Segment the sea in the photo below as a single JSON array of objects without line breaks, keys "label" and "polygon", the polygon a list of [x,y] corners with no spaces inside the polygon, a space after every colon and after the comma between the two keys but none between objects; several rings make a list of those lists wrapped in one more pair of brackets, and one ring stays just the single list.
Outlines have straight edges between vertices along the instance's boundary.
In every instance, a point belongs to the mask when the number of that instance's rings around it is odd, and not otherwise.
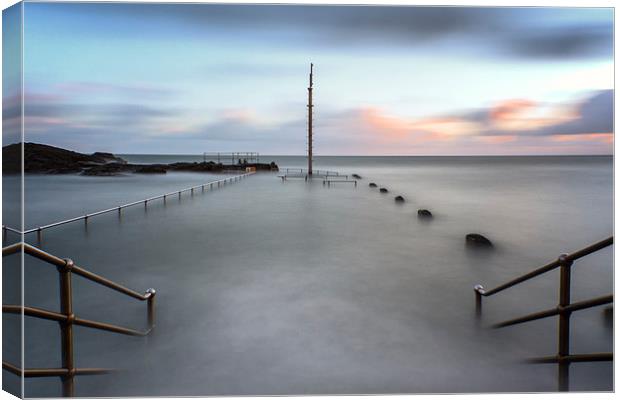
[{"label": "sea", "polygon": [[[362,176],[356,183],[324,184],[322,179],[280,179],[285,168],[306,168],[305,156],[261,156],[261,162],[276,161],[281,172],[260,172],[233,184],[156,201],[104,215],[26,235],[26,242],[139,292],[156,288],[156,328],[149,337],[131,337],[84,327],[75,327],[75,358],[77,367],[116,368],[113,374],[75,377],[77,397],[449,393],[552,392],[558,389],[556,364],[527,364],[528,358],[555,355],[558,347],[557,316],[494,330],[492,324],[557,306],[559,292],[559,271],[553,271],[482,300],[482,315],[476,316],[473,286],[481,283],[487,290],[578,249],[613,235],[613,158],[609,156],[456,157],[315,157],[314,168]],[[169,173],[162,175],[96,177],[73,175],[30,175],[25,177],[25,229],[216,180],[231,174]],[[147,305],[74,275],[74,313],[79,317],[145,330]],[[613,246],[579,260],[572,267],[571,297],[574,302],[613,293]],[[575,354],[613,351],[613,326],[603,306],[571,314],[570,351]],[[61,366],[59,323],[27,317],[24,322],[26,368]],[[23,293],[26,306],[59,310],[59,282],[56,268],[26,256]],[[593,362],[570,365],[570,391],[613,391],[613,363]],[[6,334],[19,329],[19,316],[4,314],[3,359],[19,365],[20,342]],[[27,378],[24,386],[27,397],[61,396],[59,378]],[[19,267],[11,268],[7,258],[3,272],[4,301],[19,301]],[[131,163],[202,161],[202,156],[120,155]],[[495,244],[491,250],[467,248],[464,237],[470,233],[482,234]],[[10,190],[18,190],[19,177],[4,177],[4,207],[19,199]],[[3,370],[3,387],[19,393],[19,379]],[[4,214],[3,224],[19,227],[20,213]],[[430,209],[433,219],[419,220],[417,210]],[[19,240],[9,232],[3,244]],[[394,202],[397,195],[404,196],[404,203]]]}]

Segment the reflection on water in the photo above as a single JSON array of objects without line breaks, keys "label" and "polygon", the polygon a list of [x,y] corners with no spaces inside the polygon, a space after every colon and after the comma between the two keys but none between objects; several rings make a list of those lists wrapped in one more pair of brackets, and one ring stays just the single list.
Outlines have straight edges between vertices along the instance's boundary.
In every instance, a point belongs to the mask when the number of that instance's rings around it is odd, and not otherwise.
[{"label": "reflection on water", "polygon": [[[482,321],[475,322],[473,284],[491,287],[545,263],[559,255],[607,237],[612,233],[612,161],[611,157],[461,158],[317,158],[316,167],[363,175],[357,189],[348,184],[326,187],[319,182],[281,181],[272,173],[263,173],[218,190],[127,210],[120,219],[114,214],[91,219],[87,231],[81,222],[45,231],[40,247],[137,290],[157,288],[157,329],[146,340],[76,327],[77,366],[121,368],[116,375],[77,378],[77,396],[398,393],[515,391],[556,391],[556,368],[552,365],[529,365],[521,362],[526,358],[556,353],[556,319],[548,319],[499,330],[486,329],[494,322],[554,306],[558,293],[558,275],[555,271],[485,300]],[[26,177],[26,227],[30,227],[215,179],[195,174],[115,178],[66,176]],[[135,327],[146,326],[146,305],[75,277],[75,315]],[[612,248],[576,262],[573,275],[573,300],[580,300],[612,292]],[[612,351],[612,334],[600,308],[573,313],[572,352]],[[30,318],[26,320],[26,366],[60,366],[58,324]],[[26,268],[25,296],[27,305],[58,309],[58,283],[55,268],[29,259]],[[612,363],[584,363],[571,366],[571,385],[574,390],[612,390]],[[58,379],[27,379],[26,396],[59,396]],[[474,232],[486,235],[497,245],[492,252],[472,252],[464,247],[464,235]],[[303,166],[303,157],[271,157],[282,166]],[[418,208],[429,209],[435,217],[429,222],[417,219]],[[391,190],[387,196],[367,186],[371,180]],[[406,197],[403,206],[394,204],[395,195]]]}]

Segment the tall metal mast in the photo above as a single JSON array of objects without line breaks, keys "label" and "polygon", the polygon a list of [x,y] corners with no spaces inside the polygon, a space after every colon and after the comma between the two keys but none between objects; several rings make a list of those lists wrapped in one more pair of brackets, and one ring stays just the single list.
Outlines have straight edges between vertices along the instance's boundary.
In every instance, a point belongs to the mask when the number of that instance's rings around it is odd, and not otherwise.
[{"label": "tall metal mast", "polygon": [[311,63],[310,75],[309,76],[308,99],[308,161],[308,175],[313,175],[312,167],[313,147],[312,138],[313,120],[312,122],[313,112],[312,96],[313,86],[313,64]]}]

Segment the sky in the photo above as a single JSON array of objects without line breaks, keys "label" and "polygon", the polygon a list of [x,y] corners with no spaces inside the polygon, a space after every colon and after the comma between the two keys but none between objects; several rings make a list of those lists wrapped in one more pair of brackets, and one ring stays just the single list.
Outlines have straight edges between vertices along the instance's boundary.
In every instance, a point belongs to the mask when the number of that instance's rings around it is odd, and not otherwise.
[{"label": "sky", "polygon": [[[533,154],[611,154],[613,150],[613,12],[612,8],[506,8],[175,4],[51,3],[24,3],[23,67],[25,140],[86,152],[107,151],[118,153],[188,154],[219,151],[255,151],[265,154],[304,154],[306,147],[309,62],[314,62],[314,147],[316,155],[510,155]],[[19,68],[5,64],[3,80],[4,145],[19,134],[20,101]],[[20,39],[15,9],[3,12],[4,59]]]}]

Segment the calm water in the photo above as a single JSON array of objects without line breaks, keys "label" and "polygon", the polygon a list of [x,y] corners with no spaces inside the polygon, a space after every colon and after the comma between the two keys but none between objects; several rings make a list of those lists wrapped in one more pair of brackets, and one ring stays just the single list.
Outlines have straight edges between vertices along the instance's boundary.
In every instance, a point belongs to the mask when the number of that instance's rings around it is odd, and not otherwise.
[{"label": "calm water", "polygon": [[[38,246],[54,254],[74,259],[77,264],[137,290],[157,288],[157,329],[146,340],[77,327],[77,365],[84,367],[117,367],[123,370],[114,375],[76,378],[78,396],[229,395],[556,391],[556,366],[523,364],[523,359],[556,353],[556,319],[548,319],[499,330],[487,329],[494,322],[555,306],[559,273],[553,272],[485,300],[482,321],[475,323],[473,285],[479,283],[492,287],[569,252],[613,234],[613,161],[611,157],[318,157],[314,167],[363,175],[357,189],[346,183],[328,188],[317,182],[290,181],[282,183],[275,173],[262,173],[216,191],[197,194],[124,211],[121,219],[115,214],[93,217],[86,228],[81,222],[46,230]],[[68,176],[30,176],[26,178],[26,228],[219,178],[214,175],[172,173],[164,176],[94,177]],[[75,315],[135,327],[145,327],[146,305],[75,277]],[[611,247],[574,264],[573,300],[581,300],[613,292]],[[613,332],[602,316],[602,307],[573,314],[572,351],[577,353],[612,351]],[[58,324],[26,318],[26,367],[60,365]],[[58,284],[55,269],[29,258],[26,267],[25,297],[27,305],[58,309]],[[612,363],[584,363],[571,366],[572,390],[613,390]],[[39,378],[26,380],[26,396],[59,396],[59,379]],[[472,252],[464,247],[464,235],[471,232],[483,233],[496,243],[491,253]],[[131,162],[167,162],[188,160],[192,157],[125,156]],[[303,157],[261,157],[261,162],[274,160],[282,167],[303,167]],[[426,224],[416,218],[417,208],[429,208],[436,217]],[[371,180],[391,190],[387,196],[367,186]],[[17,385],[17,379],[3,372],[4,385]],[[397,206],[392,198],[400,193],[407,203]],[[4,316],[5,325],[17,322],[17,318]]]}]

